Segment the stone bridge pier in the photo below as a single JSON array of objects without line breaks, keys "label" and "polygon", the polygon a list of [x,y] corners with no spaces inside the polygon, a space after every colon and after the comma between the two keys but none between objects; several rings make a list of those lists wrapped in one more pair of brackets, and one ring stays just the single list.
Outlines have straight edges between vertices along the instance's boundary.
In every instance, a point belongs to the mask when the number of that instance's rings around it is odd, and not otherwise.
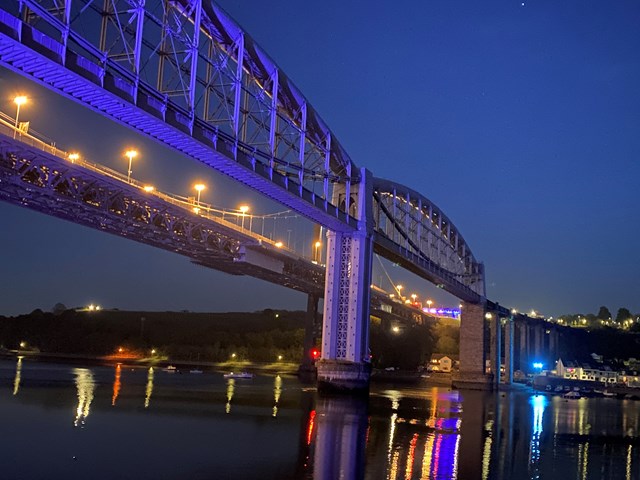
[{"label": "stone bridge pier", "polygon": [[453,377],[452,384],[455,388],[484,390],[491,389],[491,376],[487,375],[485,371],[486,351],[485,326],[487,310],[486,301],[478,303],[472,303],[464,302],[462,305],[460,327],[460,368],[458,374]]}]

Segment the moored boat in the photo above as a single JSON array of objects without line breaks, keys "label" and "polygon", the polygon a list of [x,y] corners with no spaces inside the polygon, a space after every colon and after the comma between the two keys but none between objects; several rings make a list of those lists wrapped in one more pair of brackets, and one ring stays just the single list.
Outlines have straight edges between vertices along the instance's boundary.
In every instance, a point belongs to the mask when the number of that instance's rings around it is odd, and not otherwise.
[{"label": "moored boat", "polygon": [[230,378],[237,379],[250,379],[254,377],[255,376],[251,373],[245,372],[230,372],[222,376],[226,379],[232,379]]}]

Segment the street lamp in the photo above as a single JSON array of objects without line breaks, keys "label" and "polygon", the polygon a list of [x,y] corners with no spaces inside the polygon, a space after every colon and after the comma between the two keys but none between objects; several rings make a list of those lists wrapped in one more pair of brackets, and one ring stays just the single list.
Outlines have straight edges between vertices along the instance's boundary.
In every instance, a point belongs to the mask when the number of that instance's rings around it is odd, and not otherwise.
[{"label": "street lamp", "polygon": [[319,263],[318,252],[319,247],[323,244],[319,241],[316,241],[315,244],[315,261]]},{"label": "street lamp", "polygon": [[194,185],[194,188],[197,192],[197,199],[196,204],[199,209],[200,203],[200,201],[201,191],[205,189],[207,187],[203,184],[199,183]]},{"label": "street lamp", "polygon": [[413,303],[416,303],[417,295],[418,294],[413,293],[415,294],[411,294],[411,297],[413,301]]},{"label": "street lamp", "polygon": [[132,170],[132,160],[137,156],[138,152],[134,149],[130,149],[125,152],[125,156],[128,157],[129,161],[128,174],[127,178],[127,182],[130,183],[130,181]]},{"label": "street lamp", "polygon": [[240,212],[242,213],[242,218],[241,229],[244,230],[244,221],[246,214],[249,210],[249,206],[245,205],[243,205],[239,207]]},{"label": "street lamp", "polygon": [[433,300],[427,300],[426,302],[428,306],[429,310],[430,309],[433,302],[431,301]]},{"label": "street lamp", "polygon": [[28,99],[26,96],[18,96],[14,98],[14,102],[17,106],[15,122],[14,139],[16,138],[16,132],[18,131],[19,121],[20,108],[23,104],[27,103]]},{"label": "street lamp", "polygon": [[72,153],[68,155],[68,159],[73,163],[75,163],[75,161],[79,160],[80,156],[78,153]]}]

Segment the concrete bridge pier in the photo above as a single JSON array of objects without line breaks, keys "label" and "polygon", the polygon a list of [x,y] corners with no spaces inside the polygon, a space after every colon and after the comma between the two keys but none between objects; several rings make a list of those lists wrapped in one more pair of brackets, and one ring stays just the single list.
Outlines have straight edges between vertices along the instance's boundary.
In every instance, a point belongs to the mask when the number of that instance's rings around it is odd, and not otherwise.
[{"label": "concrete bridge pier", "polygon": [[465,302],[462,306],[460,329],[460,368],[458,374],[453,377],[452,382],[453,388],[466,389],[487,390],[491,389],[491,379],[485,372],[485,315],[486,303],[484,302],[474,304]]},{"label": "concrete bridge pier", "polygon": [[519,336],[519,368],[522,372],[526,373],[529,369],[529,345],[528,347],[529,339],[528,324],[524,321],[519,321],[518,326],[520,335]]},{"label": "concrete bridge pier", "polygon": [[490,366],[493,377],[493,388],[498,389],[501,377],[500,372],[501,372],[502,342],[501,319],[498,313],[488,313],[491,327],[491,344],[490,349],[491,353],[490,360]]},{"label": "concrete bridge pier", "polygon": [[313,365],[312,350],[316,343],[316,326],[318,305],[319,299],[317,295],[312,294],[308,294],[307,299],[307,307],[305,319],[305,334],[303,346],[303,356],[301,364],[299,368],[299,376],[310,379],[315,377],[315,366]]},{"label": "concrete bridge pier", "polygon": [[509,315],[506,319],[504,336],[505,336],[504,362],[505,366],[504,384],[509,384],[513,383],[514,350],[514,337],[515,323],[513,317]]},{"label": "concrete bridge pier", "polygon": [[555,362],[558,358],[559,344],[558,346],[559,340],[559,335],[557,329],[552,327],[549,334],[549,343],[548,354],[549,364],[547,368],[551,369],[555,368]]},{"label": "concrete bridge pier", "polygon": [[538,324],[533,327],[534,335],[534,362],[541,362],[545,355],[544,346],[544,340],[545,332],[543,326]]},{"label": "concrete bridge pier", "polygon": [[334,203],[351,205],[348,212],[358,220],[358,231],[348,233],[329,231],[327,235],[327,261],[325,283],[324,308],[321,359],[316,363],[318,388],[322,390],[342,390],[347,391],[368,390],[371,370],[369,350],[369,318],[373,244],[372,233],[373,220],[371,199],[373,195],[371,173],[362,168],[360,184],[352,186],[350,193],[344,186],[336,186],[334,193]]}]

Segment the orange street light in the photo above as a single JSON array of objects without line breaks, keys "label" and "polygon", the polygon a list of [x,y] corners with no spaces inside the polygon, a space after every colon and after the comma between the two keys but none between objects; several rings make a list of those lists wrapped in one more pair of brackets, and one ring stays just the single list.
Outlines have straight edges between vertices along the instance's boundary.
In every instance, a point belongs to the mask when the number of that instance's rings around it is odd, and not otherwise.
[{"label": "orange street light", "polygon": [[19,123],[19,119],[20,109],[21,105],[26,104],[28,100],[29,99],[25,96],[21,95],[22,96],[17,96],[14,98],[14,102],[17,106],[15,122],[14,139],[16,138],[16,132],[18,131]]},{"label": "orange street light", "polygon": [[242,213],[242,218],[241,229],[244,230],[244,221],[246,214],[249,210],[249,206],[245,205],[243,205],[239,207],[240,212]]},{"label": "orange street light", "polygon": [[194,185],[194,188],[197,192],[197,199],[196,204],[199,208],[200,204],[200,200],[201,192],[202,191],[207,188],[206,187],[204,184],[200,183]]},{"label": "orange street light", "polygon": [[68,155],[68,159],[73,163],[75,163],[75,161],[79,160],[80,156],[78,153],[72,153]]},{"label": "orange street light", "polygon": [[130,183],[130,181],[132,170],[132,161],[138,154],[137,150],[132,149],[125,151],[125,156],[128,157],[129,161],[128,173],[127,178],[127,182]]}]

